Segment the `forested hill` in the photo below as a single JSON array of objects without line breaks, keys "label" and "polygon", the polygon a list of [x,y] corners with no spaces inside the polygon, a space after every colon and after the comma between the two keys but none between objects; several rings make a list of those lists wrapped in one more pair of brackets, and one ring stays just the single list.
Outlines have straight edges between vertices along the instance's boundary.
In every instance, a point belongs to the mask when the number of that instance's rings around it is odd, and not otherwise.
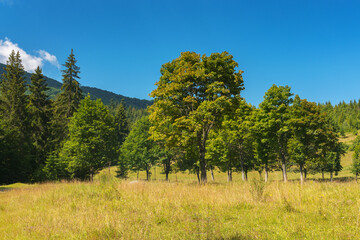
[{"label": "forested hill", "polygon": [[[80,86],[86,96],[89,92],[92,99],[101,98],[104,104],[109,105],[112,99],[115,102],[121,102],[122,99],[127,107],[132,107],[138,109],[143,109],[152,104],[152,101],[141,99],[128,97],[108,91],[92,87],[84,86]],[[56,80],[46,77],[46,81],[50,89],[48,93],[51,98],[54,98],[60,91],[62,83],[61,83]],[[0,76],[4,72],[4,68],[6,65],[0,63]],[[27,82],[30,82],[31,73],[26,72],[26,78]]]},{"label": "forested hill", "polygon": [[359,101],[353,100],[348,103],[342,102],[336,105],[333,105],[329,102],[328,102],[324,104],[319,104],[323,112],[326,112],[334,124],[338,126],[341,133],[343,135],[347,132],[352,132],[357,135],[358,130],[360,130],[360,99]]}]

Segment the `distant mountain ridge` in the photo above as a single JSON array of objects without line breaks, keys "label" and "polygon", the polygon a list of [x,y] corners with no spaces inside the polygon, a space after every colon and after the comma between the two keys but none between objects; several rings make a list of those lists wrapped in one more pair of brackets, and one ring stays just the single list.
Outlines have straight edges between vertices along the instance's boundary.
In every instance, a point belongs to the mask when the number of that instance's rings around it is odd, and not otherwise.
[{"label": "distant mountain ridge", "polygon": [[[143,109],[148,106],[152,105],[153,102],[149,100],[134,98],[128,97],[118,94],[109,91],[87,86],[80,86],[86,96],[89,92],[92,99],[96,99],[100,98],[104,104],[109,105],[111,101],[118,102],[124,101],[124,104],[128,107],[133,107],[137,109]],[[54,98],[61,90],[62,83],[58,81],[51,78],[45,77],[47,84],[50,89],[48,93],[50,97],[54,99]],[[0,75],[4,73],[5,64],[0,63]],[[26,72],[25,76],[28,83],[30,82],[31,73]]]}]

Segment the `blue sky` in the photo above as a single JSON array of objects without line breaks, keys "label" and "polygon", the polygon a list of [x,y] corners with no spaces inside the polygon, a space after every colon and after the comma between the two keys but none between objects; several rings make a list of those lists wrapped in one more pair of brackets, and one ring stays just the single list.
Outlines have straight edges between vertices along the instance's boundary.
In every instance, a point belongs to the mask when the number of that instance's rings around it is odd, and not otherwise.
[{"label": "blue sky", "polygon": [[154,84],[160,77],[159,71],[162,64],[176,58],[184,51],[193,51],[201,54],[228,51],[239,64],[239,69],[244,70],[245,89],[242,95],[251,103],[256,105],[262,101],[264,93],[273,84],[292,86],[292,92],[311,101],[324,102],[329,100],[333,103],[360,98],[360,83],[359,79],[360,59],[360,1],[337,1],[333,0],[321,1],[292,0],[234,1],[221,0],[163,1],[133,1],[31,0],[0,0],[0,52],[12,46],[16,46],[28,54],[26,61],[33,64],[41,64],[46,75],[61,81],[61,75],[58,64],[64,63],[72,47],[81,69],[80,84],[109,90],[126,96],[149,99],[148,94],[155,88]]}]

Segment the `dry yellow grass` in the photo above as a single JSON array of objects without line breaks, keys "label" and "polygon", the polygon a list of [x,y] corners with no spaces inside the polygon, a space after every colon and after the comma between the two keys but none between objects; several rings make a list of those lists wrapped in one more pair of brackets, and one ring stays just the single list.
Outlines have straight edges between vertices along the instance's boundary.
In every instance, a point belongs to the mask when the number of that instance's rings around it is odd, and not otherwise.
[{"label": "dry yellow grass", "polygon": [[260,183],[235,183],[209,184],[205,186],[185,182],[171,183],[155,181],[151,182],[140,181],[138,182],[122,181],[103,175],[100,179],[92,183],[75,182],[71,183],[49,183],[30,188],[20,188],[0,193],[0,239],[358,239],[360,215],[360,187],[355,183],[330,183],[308,182],[303,186],[296,183],[285,184],[275,181],[265,187]]},{"label": "dry yellow grass", "polygon": [[[160,181],[164,178],[159,167],[153,170],[153,182],[136,181],[136,173],[131,174],[129,180],[121,180],[113,178],[116,168],[106,169],[96,177],[94,182],[75,182],[51,183],[32,185],[17,184],[0,188],[0,239],[360,239],[360,186],[354,181],[343,182],[338,181],[351,176],[349,168],[352,153],[348,152],[343,159],[344,169],[333,183],[308,180],[302,187],[298,181],[298,173],[289,173],[290,182],[285,184],[281,182],[281,172],[270,173],[270,183],[266,185],[258,180],[260,176],[255,172],[249,173],[249,182],[242,182],[240,174],[234,174],[233,183],[226,183],[226,174],[215,172],[215,182],[204,185],[197,185],[195,175],[183,173],[170,174],[170,182]],[[145,172],[139,174],[141,179],[145,179]],[[321,175],[314,175],[310,179],[318,179]]]}]

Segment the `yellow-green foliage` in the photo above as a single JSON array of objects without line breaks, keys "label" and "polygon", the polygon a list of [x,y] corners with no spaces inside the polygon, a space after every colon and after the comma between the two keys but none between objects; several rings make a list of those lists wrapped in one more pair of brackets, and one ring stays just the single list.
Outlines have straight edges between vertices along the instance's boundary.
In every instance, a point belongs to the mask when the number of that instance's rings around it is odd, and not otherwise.
[{"label": "yellow-green foliage", "polygon": [[50,183],[29,187],[18,188],[0,193],[0,239],[356,239],[360,230],[360,186],[354,182],[342,183],[325,183],[309,181],[302,186],[297,182],[290,182],[286,184],[276,181],[264,186],[252,182],[246,183],[223,183],[200,185],[186,181],[169,183],[160,181],[147,182],[143,181],[121,181],[103,173],[92,183],[77,182],[67,183]]}]

